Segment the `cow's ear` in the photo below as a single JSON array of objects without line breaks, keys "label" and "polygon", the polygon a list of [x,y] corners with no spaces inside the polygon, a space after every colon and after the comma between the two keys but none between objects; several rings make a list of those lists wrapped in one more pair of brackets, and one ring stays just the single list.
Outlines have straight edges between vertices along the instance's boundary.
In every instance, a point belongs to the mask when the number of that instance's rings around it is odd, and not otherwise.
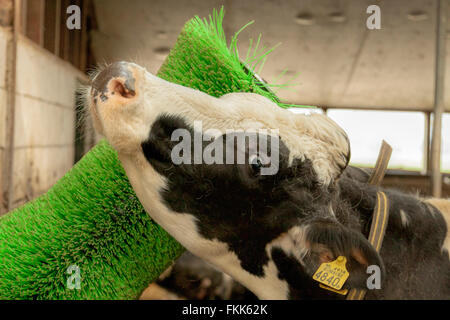
[{"label": "cow's ear", "polygon": [[343,288],[358,288],[367,289],[367,278],[373,274],[367,270],[369,266],[377,266],[380,271],[380,283],[382,283],[385,275],[384,266],[381,257],[367,240],[359,233],[347,228],[336,222],[330,221],[319,221],[308,225],[306,235],[307,252],[304,257],[303,262],[308,272],[312,276],[322,264],[336,260],[340,256],[346,257],[346,268],[349,273],[349,276]]},{"label": "cow's ear", "polygon": [[303,154],[311,160],[319,179],[322,183],[327,184],[338,179],[348,165],[350,158],[350,142],[344,130],[330,118],[324,115],[318,114],[302,115],[304,114],[296,114],[294,118],[295,128],[293,128],[301,137],[304,141],[299,141],[299,145]]}]

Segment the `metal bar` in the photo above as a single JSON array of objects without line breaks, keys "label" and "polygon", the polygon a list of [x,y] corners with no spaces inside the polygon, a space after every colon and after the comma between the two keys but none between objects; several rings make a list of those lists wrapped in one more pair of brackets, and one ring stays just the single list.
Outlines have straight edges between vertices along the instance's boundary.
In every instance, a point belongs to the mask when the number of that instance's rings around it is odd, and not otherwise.
[{"label": "metal bar", "polygon": [[[293,104],[302,105],[306,105],[317,106],[317,108],[328,109],[337,109],[354,110],[381,111],[389,111],[412,112],[432,112],[433,110],[423,108],[419,107],[411,107],[407,108],[395,107],[371,106],[372,107],[352,106],[346,106],[324,105],[318,105],[303,101],[299,102],[293,102]],[[443,112],[450,113],[450,109]]]},{"label": "metal bar", "polygon": [[432,132],[431,151],[431,171],[432,195],[435,197],[441,197],[442,191],[442,175],[440,171],[441,159],[442,117],[444,110],[444,91],[445,69],[446,41],[446,11],[445,0],[437,0],[436,41],[435,79],[434,108],[433,128]]},{"label": "metal bar", "polygon": [[424,114],[425,118],[424,129],[424,137],[423,158],[423,168],[422,173],[425,174],[430,174],[431,170],[430,159],[430,145],[431,123],[431,113],[429,112],[425,112]]}]

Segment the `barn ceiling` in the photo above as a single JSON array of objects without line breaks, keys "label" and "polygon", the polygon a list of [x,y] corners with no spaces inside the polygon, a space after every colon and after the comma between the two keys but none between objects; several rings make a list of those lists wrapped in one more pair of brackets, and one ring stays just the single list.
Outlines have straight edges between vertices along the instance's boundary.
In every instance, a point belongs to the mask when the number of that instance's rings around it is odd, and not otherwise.
[{"label": "barn ceiling", "polygon": [[[433,106],[436,23],[436,0],[387,0],[383,1],[369,0],[230,0],[226,1],[208,0],[131,0],[126,2],[119,0],[94,0],[99,29],[93,33],[93,49],[98,61],[132,60],[147,67],[151,72],[156,72],[167,54],[167,50],[172,47],[184,23],[194,15],[207,16],[214,9],[224,5],[226,13],[224,25],[228,38],[252,19],[255,23],[242,32],[239,39],[240,51],[244,57],[250,38],[256,39],[261,32],[264,46],[270,47],[281,44],[269,57],[260,75],[269,82],[291,82],[299,84],[288,90],[277,91],[282,100],[292,103],[333,107],[378,108],[408,110],[431,110]],[[381,30],[366,29],[367,7],[375,3],[381,7]],[[450,40],[447,40],[446,89],[450,87]],[[446,90],[446,110],[450,111],[450,90]],[[286,69],[286,74],[279,79],[280,73]]]}]

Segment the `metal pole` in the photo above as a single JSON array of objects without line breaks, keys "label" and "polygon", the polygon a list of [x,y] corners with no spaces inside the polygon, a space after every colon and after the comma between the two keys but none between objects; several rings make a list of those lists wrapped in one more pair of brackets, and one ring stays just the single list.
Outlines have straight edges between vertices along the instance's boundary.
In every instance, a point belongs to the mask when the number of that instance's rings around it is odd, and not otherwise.
[{"label": "metal pole", "polygon": [[431,125],[431,112],[425,112],[424,115],[425,117],[424,134],[423,163],[424,163],[422,173],[428,176],[431,172],[430,150]]},{"label": "metal pole", "polygon": [[446,11],[445,0],[437,0],[436,43],[435,79],[434,111],[433,128],[432,134],[431,153],[431,171],[432,193],[433,197],[441,197],[442,191],[442,176],[440,170],[441,163],[440,160],[441,155],[442,115],[444,111],[444,86],[446,47]]}]

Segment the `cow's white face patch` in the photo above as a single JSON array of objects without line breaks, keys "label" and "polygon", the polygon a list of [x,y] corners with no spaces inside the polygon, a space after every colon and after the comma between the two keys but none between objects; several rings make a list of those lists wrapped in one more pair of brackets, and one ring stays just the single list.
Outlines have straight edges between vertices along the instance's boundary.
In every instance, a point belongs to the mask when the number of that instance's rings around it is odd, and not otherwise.
[{"label": "cow's white face patch", "polygon": [[[277,247],[300,262],[305,251],[300,224],[315,210],[321,212],[318,202],[323,203],[323,213],[319,218],[336,219],[330,212],[330,199],[318,197],[320,190],[325,189],[338,178],[347,165],[350,154],[348,139],[344,131],[326,116],[314,114],[310,116],[295,114],[280,108],[273,102],[257,94],[239,93],[229,94],[216,98],[195,90],[164,81],[137,65],[121,62],[110,66],[94,77],[89,99],[89,106],[98,131],[103,134],[118,152],[119,158],[139,199],[151,217],[190,251],[210,262],[239,281],[261,298],[274,299],[286,299],[289,294],[289,285],[280,275],[271,255],[273,249]],[[277,129],[279,134],[280,170],[276,175],[265,178],[256,175],[248,164],[240,165],[175,165],[170,159],[170,135],[174,129],[182,127],[195,133],[193,127],[194,121],[201,121],[203,131],[214,130],[221,133],[266,129]],[[286,233],[298,242],[288,241],[280,235]],[[304,212],[299,210],[305,202],[308,206]],[[244,148],[241,152],[246,154],[251,152]]]},{"label": "cow's white face patch", "polygon": [[147,139],[152,124],[163,114],[181,117],[192,127],[195,121],[201,121],[204,130],[218,130],[222,132],[229,130],[241,130],[276,129],[290,152],[290,163],[294,159],[311,160],[319,180],[324,184],[328,184],[338,177],[349,161],[350,149],[348,139],[344,131],[327,116],[316,114],[307,115],[295,114],[279,107],[267,98],[251,93],[231,93],[218,98],[213,97],[199,91],[168,82],[149,73],[139,65],[123,63],[133,81],[133,96],[124,97],[114,91],[119,81],[127,81],[123,77],[111,78],[103,92],[96,97],[90,97],[90,108],[98,131],[106,136],[110,143],[120,152],[137,152],[140,148],[140,144]]}]

